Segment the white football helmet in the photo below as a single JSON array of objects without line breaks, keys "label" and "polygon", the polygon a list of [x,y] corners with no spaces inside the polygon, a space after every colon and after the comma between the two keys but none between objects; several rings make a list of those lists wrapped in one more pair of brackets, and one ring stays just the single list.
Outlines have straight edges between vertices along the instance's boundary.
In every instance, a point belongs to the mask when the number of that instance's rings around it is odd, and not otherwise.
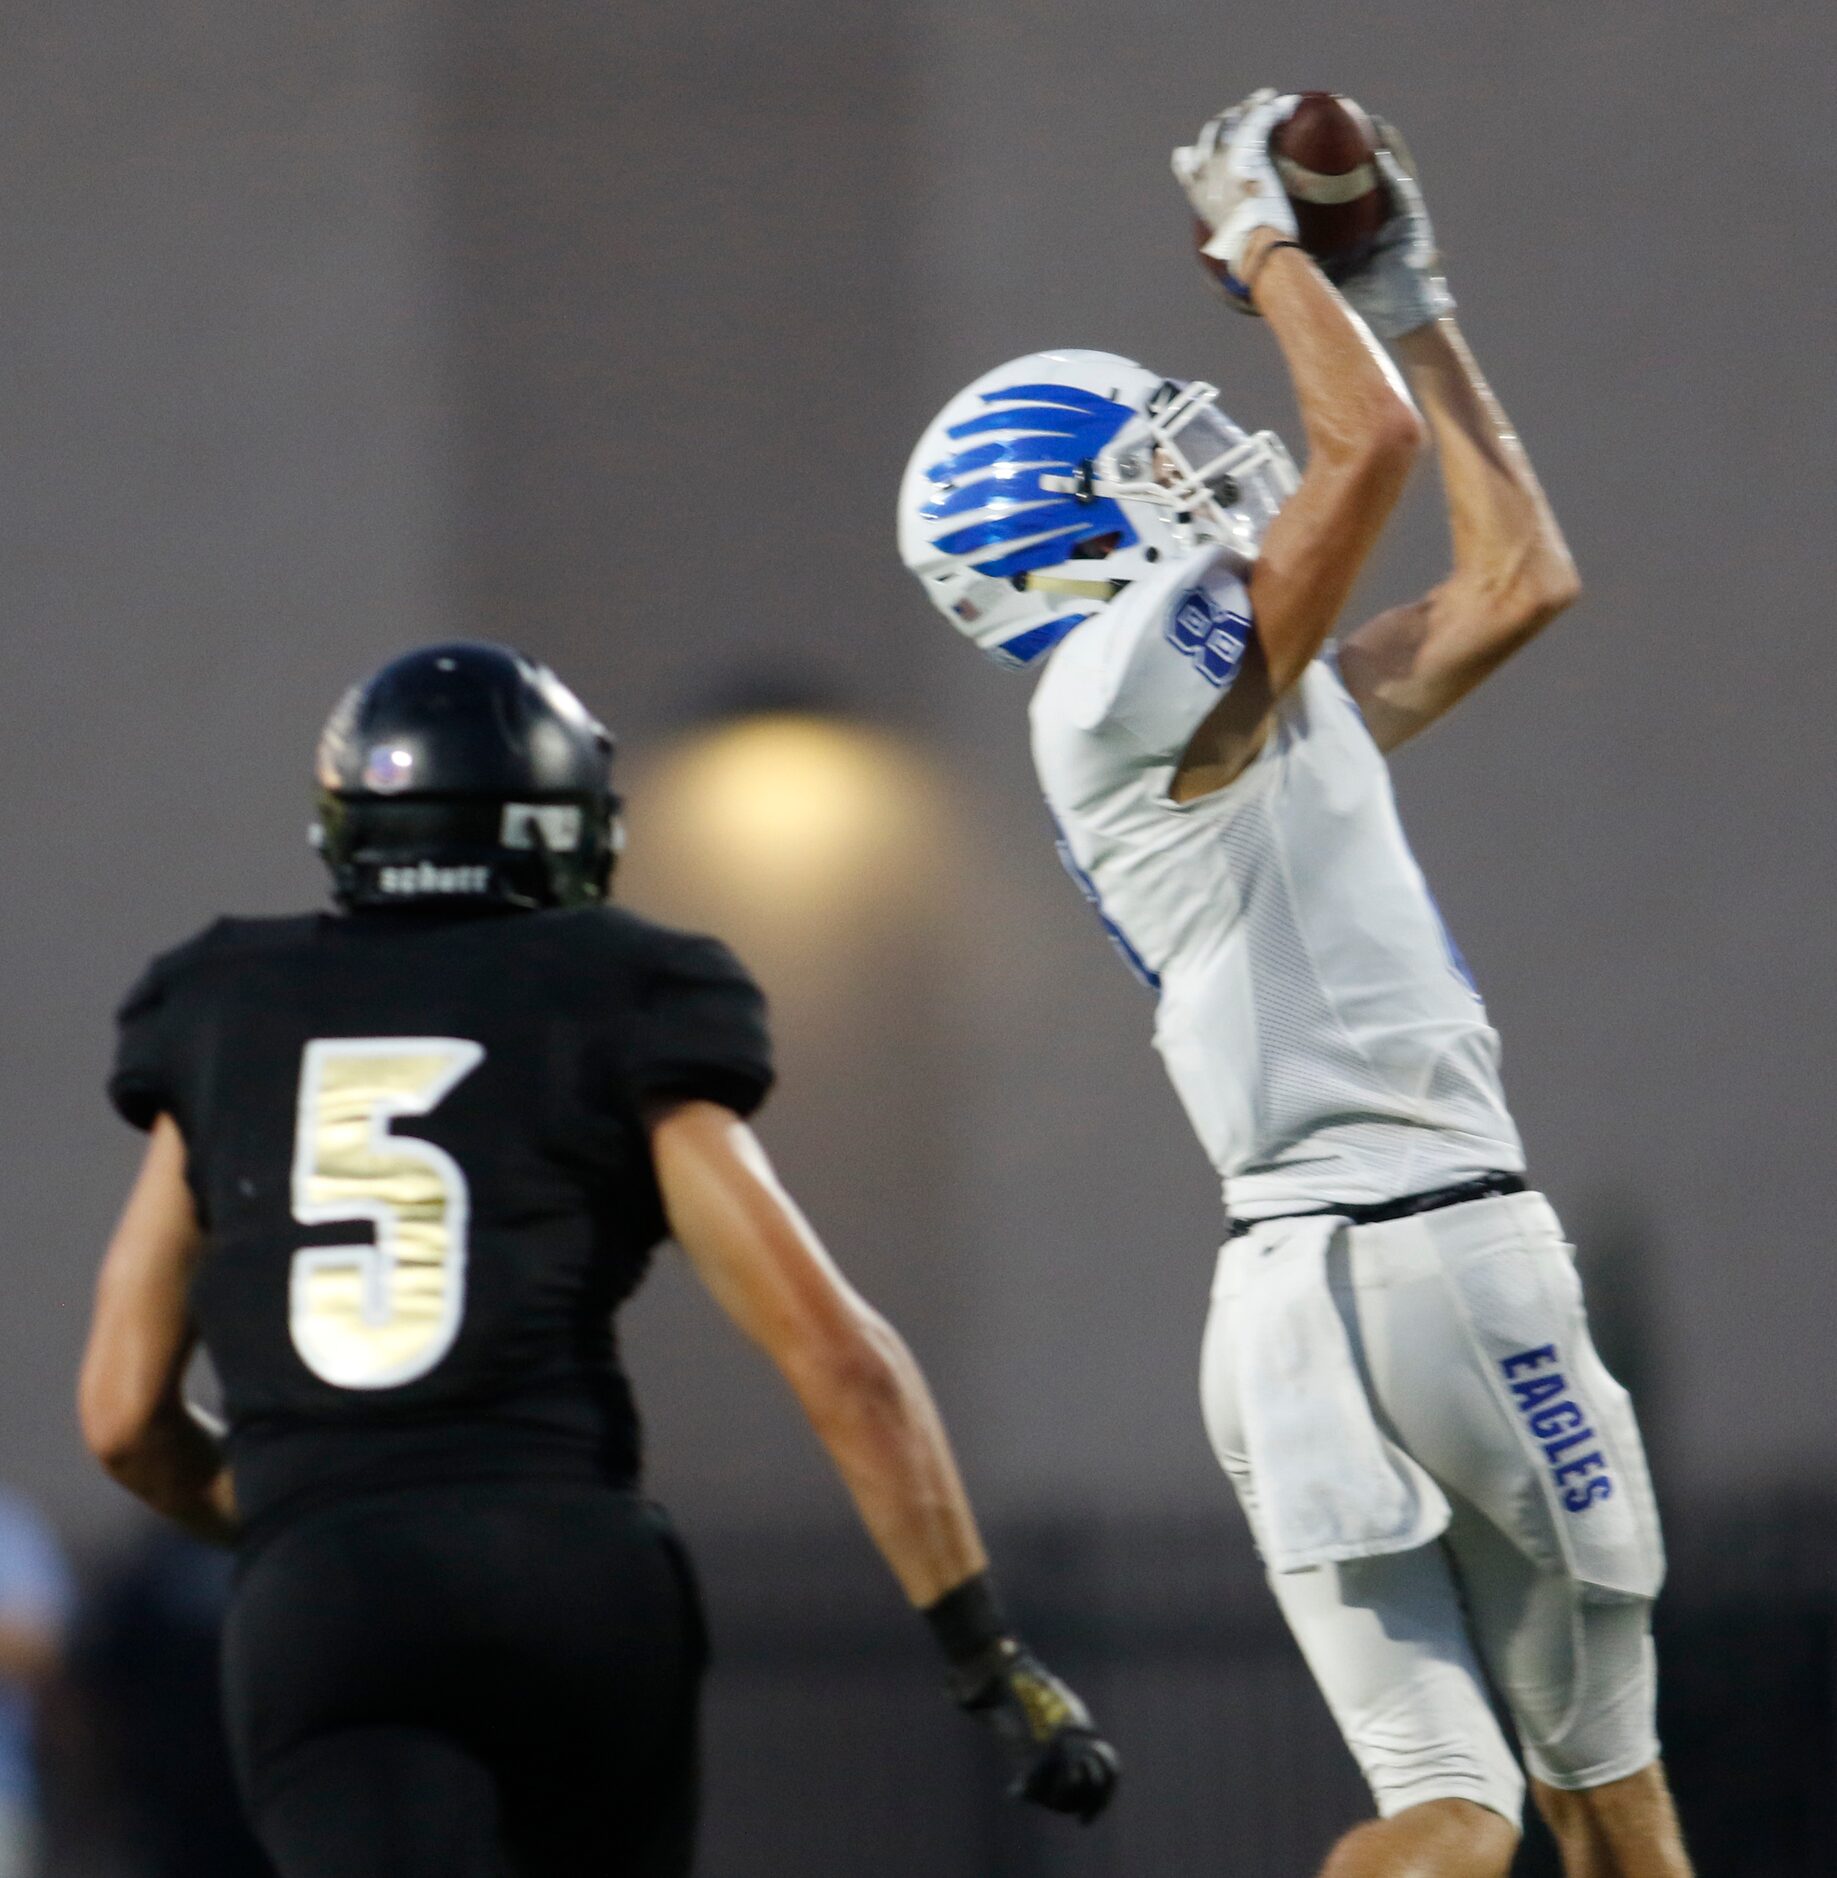
[{"label": "white football helmet", "polygon": [[1290,456],[1273,432],[1248,435],[1217,410],[1215,386],[1166,379],[1121,356],[1096,351],[1063,350],[1032,354],[988,372],[951,400],[925,432],[906,469],[898,503],[901,556],[935,604],[964,635],[1004,665],[1027,666],[1160,560],[1218,542],[1252,562],[1266,527],[1300,480]]}]

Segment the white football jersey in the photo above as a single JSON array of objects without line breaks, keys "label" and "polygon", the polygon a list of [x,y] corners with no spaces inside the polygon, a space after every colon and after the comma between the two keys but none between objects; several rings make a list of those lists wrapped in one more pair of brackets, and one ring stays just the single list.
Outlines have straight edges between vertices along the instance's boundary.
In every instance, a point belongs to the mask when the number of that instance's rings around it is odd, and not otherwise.
[{"label": "white football jersey", "polygon": [[1249,595],[1227,550],[1207,547],[1131,587],[1057,646],[1030,705],[1034,758],[1070,869],[1133,967],[1160,995],[1154,1042],[1237,1215],[1258,1216],[1340,1202],[1379,1202],[1494,1170],[1523,1171],[1523,1151],[1499,1084],[1497,1039],[1405,839],[1396,812],[1386,764],[1331,664],[1319,658],[1281,703],[1264,748],[1226,789],[1184,806],[1167,793],[1186,745],[1235,677],[1252,629]]}]

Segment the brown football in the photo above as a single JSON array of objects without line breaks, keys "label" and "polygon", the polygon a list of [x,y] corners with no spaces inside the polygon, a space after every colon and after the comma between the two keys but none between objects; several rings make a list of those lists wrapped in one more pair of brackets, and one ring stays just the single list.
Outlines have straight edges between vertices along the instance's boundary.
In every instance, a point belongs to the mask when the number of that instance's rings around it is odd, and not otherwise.
[{"label": "brown football", "polygon": [[1279,176],[1295,213],[1301,245],[1322,263],[1342,262],[1358,254],[1379,232],[1389,212],[1389,196],[1375,163],[1376,134],[1368,115],[1351,99],[1328,91],[1303,92],[1289,119],[1272,134],[1270,149]]}]

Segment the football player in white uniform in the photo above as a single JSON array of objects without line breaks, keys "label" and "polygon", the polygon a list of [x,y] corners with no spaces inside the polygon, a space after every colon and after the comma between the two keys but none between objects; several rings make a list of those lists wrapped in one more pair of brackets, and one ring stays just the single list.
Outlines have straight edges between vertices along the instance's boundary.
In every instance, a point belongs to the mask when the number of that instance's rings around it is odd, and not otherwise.
[{"label": "football player in white uniform", "polygon": [[[1383,757],[1438,718],[1577,596],[1577,573],[1525,453],[1457,331],[1420,194],[1387,131],[1378,158],[1393,211],[1372,252],[1336,289],[1303,251],[1268,146],[1296,99],[1263,92],[1214,120],[1174,160],[1228,291],[1273,330],[1292,379],[1308,450],[1300,478],[1274,436],[1247,436],[1218,411],[1215,390],[1089,350],[1041,353],[990,372],[949,403],[918,445],[900,495],[901,554],[941,612],[998,661],[1040,670],[1031,706],[1032,749],[1069,868],[1159,1002],[1154,1041],[1224,1185],[1230,1221],[1201,1358],[1205,1423],[1252,1527],[1279,1603],[1372,1789],[1379,1813],[1333,1850],[1328,1874],[1504,1874],[1517,1841],[1525,1781],[1487,1697],[1501,1695],[1572,1878],[1678,1878],[1689,1871],[1657,1752],[1649,1613],[1664,1570],[1656,1513],[1630,1403],[1593,1351],[1570,1251],[1547,1201],[1526,1187],[1523,1152],[1499,1085],[1497,1040],[1400,829]],[[1425,596],[1331,639],[1343,604],[1427,442],[1438,459],[1452,535],[1452,570]]]}]

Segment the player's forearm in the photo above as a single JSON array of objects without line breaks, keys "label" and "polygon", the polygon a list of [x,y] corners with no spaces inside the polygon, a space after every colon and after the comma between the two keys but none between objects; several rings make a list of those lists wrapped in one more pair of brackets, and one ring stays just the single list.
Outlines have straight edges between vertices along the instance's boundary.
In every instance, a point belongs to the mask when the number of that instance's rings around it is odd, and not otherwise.
[{"label": "player's forearm", "polygon": [[1340,668],[1381,748],[1394,749],[1441,716],[1578,597],[1579,584],[1572,558],[1526,454],[1451,318],[1443,317],[1396,342],[1437,450],[1450,524],[1453,563],[1448,577],[1417,601],[1383,612],[1350,635],[1341,645]]},{"label": "player's forearm", "polygon": [[790,1378],[812,1423],[842,1477],[873,1540],[914,1606],[925,1607],[986,1567],[987,1560],[949,1440],[923,1374],[899,1335],[883,1320],[864,1309],[854,1346],[793,1372]]},{"label": "player's forearm", "polygon": [[1512,423],[1488,385],[1452,317],[1444,317],[1395,342],[1434,442],[1445,492],[1452,541],[1453,581],[1487,604],[1497,630],[1508,634],[1545,621],[1575,597],[1578,585],[1574,564],[1559,526]]},{"label": "player's forearm", "polygon": [[1389,359],[1309,260],[1296,249],[1265,246],[1254,276],[1254,292],[1283,350],[1306,431],[1308,454],[1303,481],[1266,532],[1250,580],[1260,650],[1273,694],[1279,695],[1298,680],[1335,626],[1361,568],[1377,542],[1405,486],[1424,435],[1422,423]]},{"label": "player's forearm", "polygon": [[1422,441],[1421,425],[1408,393],[1389,358],[1304,252],[1271,236],[1253,238],[1248,265],[1253,275],[1255,303],[1281,347],[1298,406],[1307,443],[1310,471],[1320,462],[1360,463],[1373,459],[1400,459],[1405,473]]},{"label": "player's forearm", "polygon": [[902,1340],[847,1284],[771,1168],[763,1150],[739,1117],[713,1103],[685,1101],[663,1110],[650,1121],[653,1162],[672,1230],[703,1282],[733,1321],[767,1353],[792,1388],[839,1470],[879,1548],[913,1602],[926,1605],[984,1567],[984,1555],[951,1450],[925,1380]]}]

